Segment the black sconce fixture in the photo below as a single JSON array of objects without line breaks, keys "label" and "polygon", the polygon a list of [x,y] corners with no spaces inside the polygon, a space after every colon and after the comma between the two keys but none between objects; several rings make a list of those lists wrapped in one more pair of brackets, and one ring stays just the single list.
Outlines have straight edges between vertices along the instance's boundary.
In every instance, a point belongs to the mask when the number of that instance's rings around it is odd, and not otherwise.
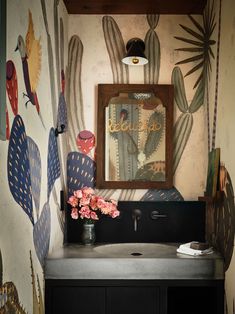
[{"label": "black sconce fixture", "polygon": [[59,125],[61,126],[57,126],[57,128],[55,130],[55,136],[58,137],[58,135],[64,133],[65,131],[65,125],[63,124]]},{"label": "black sconce fixture", "polygon": [[144,41],[138,38],[133,38],[129,40],[126,45],[127,54],[122,60],[122,62],[128,65],[144,65],[148,63],[148,59],[146,57],[144,53],[145,48],[145,44]]}]

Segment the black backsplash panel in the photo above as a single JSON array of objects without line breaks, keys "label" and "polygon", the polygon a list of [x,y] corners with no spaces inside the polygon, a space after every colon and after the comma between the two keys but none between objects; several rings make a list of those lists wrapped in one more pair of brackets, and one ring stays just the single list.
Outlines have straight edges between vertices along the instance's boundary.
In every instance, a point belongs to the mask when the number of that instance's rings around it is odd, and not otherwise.
[{"label": "black backsplash panel", "polygon": [[[96,242],[100,243],[109,242],[113,243],[130,242],[174,242],[205,241],[205,202],[197,201],[161,201],[151,202],[129,201],[120,201],[118,204],[118,208],[121,212],[120,217],[114,219],[104,216],[95,224],[96,236]],[[81,220],[73,220],[70,216],[70,210],[68,209],[66,213],[66,221],[65,242],[72,243],[81,242],[82,222]],[[137,226],[137,231],[134,230],[134,221],[132,216],[135,209],[139,209],[141,212],[141,216]],[[159,215],[167,216],[153,220],[151,216],[153,211],[157,211]]]}]

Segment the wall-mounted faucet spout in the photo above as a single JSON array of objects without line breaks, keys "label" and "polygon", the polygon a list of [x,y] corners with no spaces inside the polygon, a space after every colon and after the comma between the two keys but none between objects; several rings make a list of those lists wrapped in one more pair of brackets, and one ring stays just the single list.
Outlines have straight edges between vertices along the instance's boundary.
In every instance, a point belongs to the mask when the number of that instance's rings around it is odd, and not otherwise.
[{"label": "wall-mounted faucet spout", "polygon": [[140,220],[142,213],[140,209],[134,209],[132,212],[132,218],[134,221],[134,231],[136,232],[138,228],[138,221]]}]

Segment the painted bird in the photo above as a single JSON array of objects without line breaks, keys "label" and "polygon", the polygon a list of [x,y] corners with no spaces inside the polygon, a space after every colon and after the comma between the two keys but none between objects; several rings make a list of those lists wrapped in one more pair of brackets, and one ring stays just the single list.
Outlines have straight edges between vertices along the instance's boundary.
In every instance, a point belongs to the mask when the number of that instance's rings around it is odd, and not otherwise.
[{"label": "painted bird", "polygon": [[28,97],[28,100],[25,105],[29,103],[36,106],[37,111],[39,115],[43,125],[45,127],[40,114],[40,107],[36,91],[39,79],[41,68],[41,50],[40,37],[38,41],[35,39],[33,22],[32,18],[32,14],[29,9],[29,15],[28,30],[26,35],[25,42],[21,35],[18,36],[17,46],[15,51],[19,50],[21,56],[22,62],[24,80],[26,91],[27,93],[23,95]]}]

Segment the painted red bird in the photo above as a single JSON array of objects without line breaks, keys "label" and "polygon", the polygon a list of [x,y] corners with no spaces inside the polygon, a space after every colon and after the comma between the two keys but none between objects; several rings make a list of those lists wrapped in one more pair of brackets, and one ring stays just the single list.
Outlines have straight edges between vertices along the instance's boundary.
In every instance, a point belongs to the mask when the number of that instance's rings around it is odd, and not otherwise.
[{"label": "painted red bird", "polygon": [[18,36],[17,46],[15,50],[19,50],[21,56],[22,62],[24,80],[26,91],[27,93],[23,95],[28,97],[28,102],[27,100],[26,105],[29,103],[36,106],[37,111],[39,115],[44,126],[40,112],[40,107],[37,96],[36,91],[38,84],[41,68],[41,50],[40,37],[38,41],[35,39],[33,22],[32,17],[31,11],[29,9],[29,16],[28,29],[25,41],[21,35]]}]

